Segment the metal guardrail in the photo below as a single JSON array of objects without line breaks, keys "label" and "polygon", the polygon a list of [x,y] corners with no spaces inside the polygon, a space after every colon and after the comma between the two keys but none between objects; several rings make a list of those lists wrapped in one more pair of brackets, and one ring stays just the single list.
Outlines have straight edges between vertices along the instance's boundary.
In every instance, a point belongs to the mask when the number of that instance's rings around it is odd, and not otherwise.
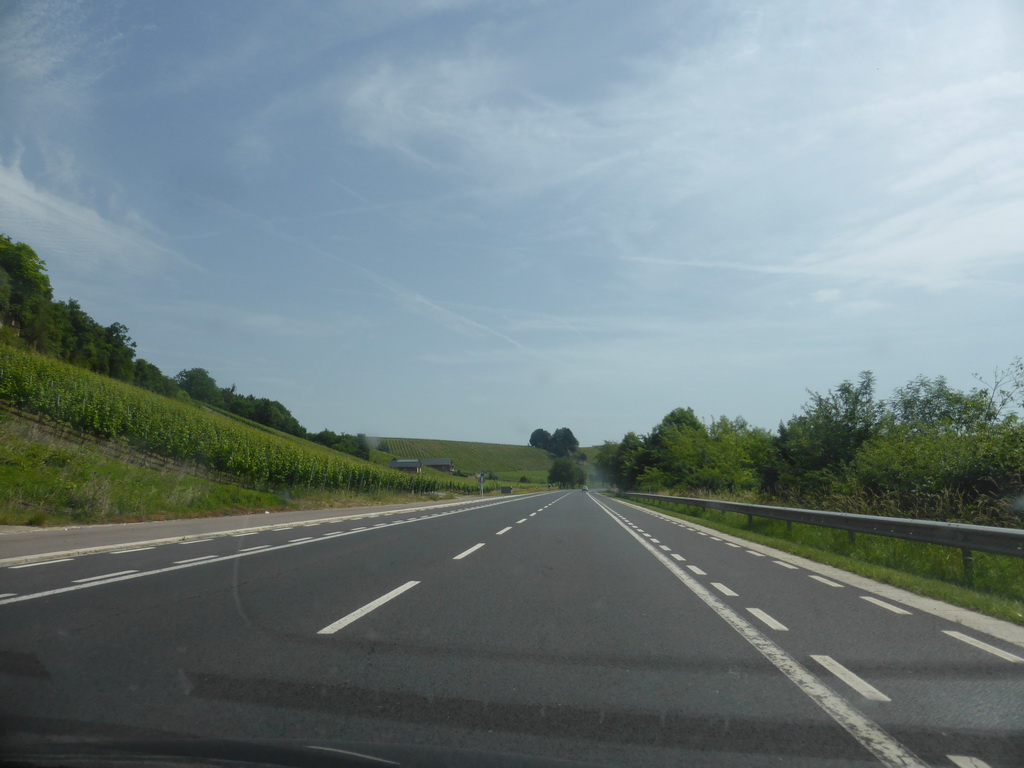
[{"label": "metal guardrail", "polygon": [[1024,530],[955,523],[770,506],[724,501],[639,493],[619,493],[624,497],[644,499],[739,513],[748,515],[748,524],[756,516],[787,521],[787,528],[794,522],[846,530],[852,544],[856,533],[875,535],[959,548],[962,554],[965,576],[969,584],[972,580],[973,550],[1024,558]]}]

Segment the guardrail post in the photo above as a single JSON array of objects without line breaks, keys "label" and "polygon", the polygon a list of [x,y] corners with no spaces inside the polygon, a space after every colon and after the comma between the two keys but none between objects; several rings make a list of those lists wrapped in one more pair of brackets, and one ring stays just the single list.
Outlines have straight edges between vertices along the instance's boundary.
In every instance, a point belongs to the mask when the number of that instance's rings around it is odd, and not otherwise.
[{"label": "guardrail post", "polygon": [[852,547],[855,543],[855,532],[852,530],[848,530],[848,542]]},{"label": "guardrail post", "polygon": [[792,531],[792,521],[787,519],[786,523],[786,527],[787,533],[791,533]]},{"label": "guardrail post", "polygon": [[753,527],[753,515],[749,514],[747,515],[748,519],[747,525],[748,529]]},{"label": "guardrail post", "polygon": [[973,553],[971,549],[965,547],[961,549],[963,566],[965,579],[968,586],[973,586]]}]

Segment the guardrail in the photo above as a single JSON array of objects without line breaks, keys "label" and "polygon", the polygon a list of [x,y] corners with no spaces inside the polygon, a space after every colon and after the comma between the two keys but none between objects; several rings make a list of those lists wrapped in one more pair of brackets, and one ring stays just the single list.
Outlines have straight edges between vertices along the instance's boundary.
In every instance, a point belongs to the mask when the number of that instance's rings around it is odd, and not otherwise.
[{"label": "guardrail", "polygon": [[848,531],[850,543],[854,542],[856,533],[860,533],[948,546],[961,550],[966,581],[971,584],[973,573],[973,550],[1024,558],[1024,530],[955,523],[770,506],[716,500],[637,493],[619,493],[624,497],[644,499],[739,513],[748,515],[748,526],[755,516],[787,521],[787,529],[794,522],[844,530]]}]

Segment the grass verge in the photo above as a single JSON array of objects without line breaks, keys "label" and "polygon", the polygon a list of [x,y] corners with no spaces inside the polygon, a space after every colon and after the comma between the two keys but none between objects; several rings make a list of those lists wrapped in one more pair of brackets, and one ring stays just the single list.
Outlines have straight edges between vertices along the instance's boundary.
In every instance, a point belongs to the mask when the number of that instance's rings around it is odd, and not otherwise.
[{"label": "grass verge", "polygon": [[0,525],[58,526],[71,524],[108,523],[242,514],[266,510],[337,508],[423,501],[451,496],[441,493],[417,494],[381,491],[358,494],[342,490],[291,488],[275,492],[254,490],[189,474],[185,465],[163,470],[137,465],[107,454],[97,445],[62,439],[34,422],[0,413]]},{"label": "grass verge", "polygon": [[710,528],[845,570],[916,593],[1024,626],[1024,559],[979,552],[974,552],[974,583],[968,587],[963,572],[960,551],[953,548],[857,533],[852,545],[844,531],[796,523],[788,530],[785,521],[755,518],[752,527],[747,527],[747,516],[737,513],[628,499],[630,503],[706,526]]}]

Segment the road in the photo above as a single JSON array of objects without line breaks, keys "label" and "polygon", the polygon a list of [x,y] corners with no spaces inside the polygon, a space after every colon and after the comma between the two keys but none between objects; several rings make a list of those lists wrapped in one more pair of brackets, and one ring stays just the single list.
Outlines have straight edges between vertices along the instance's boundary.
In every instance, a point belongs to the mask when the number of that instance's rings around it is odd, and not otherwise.
[{"label": "road", "polygon": [[1024,766],[1024,642],[1015,627],[988,634],[985,621],[954,623],[868,582],[829,577],[824,567],[599,495],[574,491],[501,498],[255,530],[30,561],[0,569],[0,712],[8,749],[21,744],[26,733],[111,739],[201,737],[341,750],[371,756],[358,764],[447,765],[557,765]]}]

